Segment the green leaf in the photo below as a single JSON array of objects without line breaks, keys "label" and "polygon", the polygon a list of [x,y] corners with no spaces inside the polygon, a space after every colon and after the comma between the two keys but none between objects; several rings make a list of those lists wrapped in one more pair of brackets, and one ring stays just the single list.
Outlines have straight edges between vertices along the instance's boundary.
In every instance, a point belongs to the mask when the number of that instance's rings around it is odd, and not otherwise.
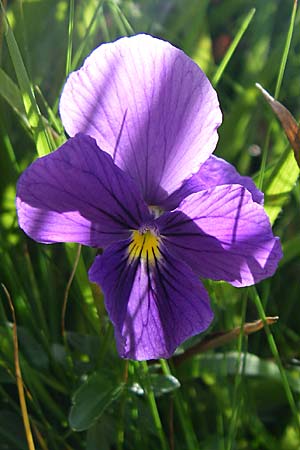
[{"label": "green leaf", "polygon": [[32,366],[39,369],[47,369],[49,366],[49,360],[48,356],[39,342],[35,339],[33,335],[29,330],[22,326],[18,326],[18,337],[21,351]]},{"label": "green leaf", "polygon": [[158,397],[168,393],[172,392],[177,389],[180,388],[180,382],[174,376],[170,375],[150,374],[149,379],[150,383],[155,396]]},{"label": "green leaf", "polygon": [[0,68],[0,94],[9,104],[13,109],[22,119],[26,121],[26,113],[23,102],[21,93],[18,87],[4,71],[4,70]]},{"label": "green leaf", "polygon": [[[180,383],[177,378],[170,374],[166,375],[158,374],[150,374],[148,377],[147,383],[150,383],[150,386],[155,396],[158,397],[171,392],[181,387]],[[135,382],[130,388],[130,391],[138,395],[144,395],[147,388],[147,386],[141,386],[141,384]]]},{"label": "green leaf", "polygon": [[0,383],[14,383],[15,381],[13,377],[5,368],[0,365]]},{"label": "green leaf", "polygon": [[243,19],[240,27],[235,37],[231,43],[228,49],[213,78],[212,83],[214,87],[216,87],[224,71],[235,51],[239,43],[251,22],[256,11],[255,8],[252,8]]},{"label": "green leaf", "polygon": [[105,416],[93,426],[88,430],[87,435],[86,450],[99,450],[99,442],[101,442],[101,450],[109,450],[116,447],[116,443],[117,435],[115,431],[117,426],[115,419],[111,416]]},{"label": "green leaf", "polygon": [[282,260],[280,261],[279,265],[282,266],[288,263],[294,259],[300,257],[300,236],[296,236],[291,239],[288,240],[282,244],[283,252],[284,256]]},{"label": "green leaf", "polygon": [[[205,375],[209,375],[225,377],[229,375],[234,377],[238,372],[241,373],[246,377],[260,377],[268,379],[272,379],[281,383],[281,375],[278,367],[276,363],[272,361],[261,359],[256,354],[246,353],[239,354],[239,352],[231,351],[233,352],[207,354],[198,356],[194,363],[192,374],[193,377],[197,377]],[[289,384],[292,390],[297,393],[300,393],[300,374],[295,371],[286,371]]]},{"label": "green leaf", "polygon": [[68,331],[66,334],[68,344],[73,348],[77,350],[82,354],[86,354],[90,357],[96,358],[99,353],[99,347],[101,343],[100,337],[98,336],[81,334],[79,333]]},{"label": "green leaf", "polygon": [[72,429],[78,431],[88,430],[103,414],[111,404],[117,400],[123,391],[125,385],[121,384],[116,385],[114,381],[101,374],[95,373],[88,378],[84,383],[74,394],[72,400],[73,405],[71,408],[69,416],[69,423]]},{"label": "green leaf", "polygon": [[0,5],[4,22],[5,36],[9,52],[15,71],[21,94],[24,107],[28,121],[31,127],[39,156],[42,156],[48,153],[55,148],[55,145],[52,138],[45,125],[34,95],[32,84],[29,78],[16,40],[11,27],[10,26],[1,0],[0,1]]},{"label": "green leaf", "polygon": [[26,439],[24,431],[24,427],[21,419],[17,414],[13,413],[8,410],[2,410],[0,413],[0,439],[1,443],[4,443],[8,446],[3,448],[12,449],[27,450]]},{"label": "green leaf", "polygon": [[289,198],[291,192],[294,187],[299,175],[299,169],[293,153],[289,148],[282,156],[270,173],[265,175],[266,183],[264,184],[265,200],[265,209],[269,217],[272,224],[273,224],[281,211],[284,205]]}]

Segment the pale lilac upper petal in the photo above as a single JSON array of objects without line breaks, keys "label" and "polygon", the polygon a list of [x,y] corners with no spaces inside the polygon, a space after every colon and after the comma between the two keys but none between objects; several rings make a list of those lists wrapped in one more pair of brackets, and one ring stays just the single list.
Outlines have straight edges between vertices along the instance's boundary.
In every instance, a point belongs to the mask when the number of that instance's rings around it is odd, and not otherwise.
[{"label": "pale lilac upper petal", "polygon": [[75,242],[87,245],[101,247],[117,240],[127,238],[131,228],[136,228],[150,217],[147,207],[141,198],[138,190],[130,177],[117,167],[110,156],[98,148],[94,139],[84,135],[79,135],[69,140],[54,152],[33,162],[22,175],[19,180],[17,188],[17,210],[20,227],[32,238],[42,243],[63,242]]},{"label": "pale lilac upper petal", "polygon": [[214,187],[229,184],[239,184],[247,189],[252,195],[253,201],[263,205],[264,196],[262,192],[257,188],[251,177],[240,175],[237,171],[234,166],[221,158],[216,157],[215,155],[211,155],[201,166],[198,172],[184,182],[180,188],[174,192],[171,196],[167,198],[163,205],[166,210],[171,210],[176,208],[184,198],[191,194]]},{"label": "pale lilac upper petal", "polygon": [[269,220],[262,206],[254,202],[250,193],[245,188],[238,185],[225,185],[190,195],[180,205],[174,212],[166,213],[157,219],[158,226],[165,239],[165,245],[176,253],[177,257],[183,260],[192,267],[194,271],[202,277],[227,281],[236,286],[244,286],[251,285],[273,275],[282,256],[279,238],[273,236]]},{"label": "pale lilac upper petal", "polygon": [[198,171],[199,167],[213,152],[218,138],[217,129],[221,122],[221,114],[216,93],[205,75],[195,63],[180,50],[166,42],[147,35],[139,35],[128,38],[123,38],[113,43],[103,44],[91,53],[80,70],[70,75],[63,90],[60,103],[60,112],[66,131],[72,136],[80,131],[95,137],[100,148],[112,155],[117,165],[132,176],[138,184],[145,200],[148,204],[161,205],[164,199],[181,186],[182,181]]},{"label": "pale lilac upper petal", "polygon": [[151,265],[149,261],[136,259],[130,263],[128,259],[128,248],[129,240],[110,245],[102,255],[97,257],[89,272],[90,280],[101,285],[105,296],[105,303],[109,316],[115,327],[115,334],[119,353],[122,357],[143,360],[171,357],[177,346],[189,337],[207,329],[213,317],[207,294],[201,283],[186,264],[174,258],[167,249],[162,250],[161,257],[155,260],[155,266]]}]

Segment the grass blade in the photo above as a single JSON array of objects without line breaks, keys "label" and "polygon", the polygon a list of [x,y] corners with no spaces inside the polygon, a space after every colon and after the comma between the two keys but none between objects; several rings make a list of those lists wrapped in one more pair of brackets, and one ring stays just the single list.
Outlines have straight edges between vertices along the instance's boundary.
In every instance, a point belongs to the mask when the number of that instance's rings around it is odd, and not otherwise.
[{"label": "grass blade", "polygon": [[276,100],[279,96],[280,91],[282,83],[283,77],[287,62],[287,60],[291,44],[295,22],[297,7],[297,0],[294,0],[290,23],[288,31],[284,49],[279,70],[278,76],[276,84],[274,96]]},{"label": "grass blade", "polygon": [[66,68],[66,76],[71,72],[72,62],[72,50],[73,38],[74,18],[74,8],[75,10],[74,4],[74,0],[70,0],[69,5],[69,15],[68,36],[68,45],[67,49]]},{"label": "grass blade", "polygon": [[22,97],[23,102],[27,117],[29,123],[35,140],[39,156],[43,156],[56,147],[52,140],[43,123],[43,119],[40,113],[34,94],[33,89],[26,70],[20,51],[12,30],[10,26],[1,0],[0,0],[0,4],[3,16],[6,40],[9,52],[15,71]]},{"label": "grass blade", "polygon": [[[71,69],[72,71],[76,69],[87,45],[93,26],[97,18],[100,16],[100,20],[103,19],[103,0],[100,0],[95,10],[91,20],[88,26],[84,37],[80,45],[73,58],[72,63]],[[106,40],[109,40],[109,36],[108,39]]]},{"label": "grass blade", "polygon": [[11,79],[4,71],[4,70],[0,68],[0,94],[8,103],[12,108],[19,116],[23,121],[26,121],[26,113],[23,102],[21,93],[19,89],[16,85]]},{"label": "grass blade", "polygon": [[31,430],[29,418],[26,403],[23,382],[20,366],[19,358],[18,341],[17,331],[16,318],[13,304],[9,293],[4,285],[2,284],[4,290],[8,300],[12,315],[13,319],[13,336],[14,358],[16,378],[16,382],[18,390],[20,404],[22,415],[25,431],[28,446],[29,450],[35,450],[35,448]]},{"label": "grass blade", "polygon": [[[284,73],[286,66],[294,29],[297,7],[297,0],[294,0],[294,2],[291,17],[284,48],[278,73],[275,91],[274,98],[277,99],[279,95]],[[271,128],[269,127],[266,137],[266,142],[265,149],[263,153],[262,160],[259,177],[258,187],[261,188],[263,187],[264,177],[267,161],[269,143],[271,131]],[[275,220],[277,216],[273,219]]]},{"label": "grass blade", "polygon": [[289,198],[291,192],[294,187],[299,175],[299,169],[293,153],[289,147],[283,154],[273,169],[268,174],[267,181],[264,188],[265,196],[265,210],[269,217],[271,224],[273,224],[281,211],[284,205]]},{"label": "grass blade", "polygon": [[298,431],[300,438],[300,420],[298,410],[290,387],[286,373],[283,367],[277,347],[275,340],[271,331],[266,321],[266,317],[262,302],[255,286],[249,287],[249,292],[252,299],[255,304],[259,314],[261,318],[265,324],[265,330],[270,348],[277,365],[280,372],[282,382],[285,393],[296,423]]},{"label": "grass blade", "polygon": [[212,80],[213,87],[216,87],[220,79],[236,49],[239,43],[251,22],[254,15],[256,11],[255,8],[252,8],[243,20],[241,25],[236,35],[228,49],[217,70]]}]

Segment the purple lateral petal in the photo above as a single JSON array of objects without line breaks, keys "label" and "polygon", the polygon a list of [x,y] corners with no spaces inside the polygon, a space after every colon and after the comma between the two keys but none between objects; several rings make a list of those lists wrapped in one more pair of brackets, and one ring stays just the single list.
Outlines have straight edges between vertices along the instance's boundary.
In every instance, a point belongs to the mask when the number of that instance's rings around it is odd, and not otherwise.
[{"label": "purple lateral petal", "polygon": [[165,197],[177,189],[186,178],[198,171],[200,164],[206,160],[214,150],[218,138],[217,129],[221,122],[221,114],[216,93],[207,78],[197,65],[180,50],[166,42],[147,35],[138,35],[128,38],[123,38],[113,43],[104,44],[94,50],[86,60],[82,68],[69,76],[62,94],[60,104],[60,112],[66,131],[72,136],[80,131],[90,135],[96,139],[100,148],[112,155],[117,165],[132,176],[138,184],[147,203],[153,205],[160,205]]},{"label": "purple lateral petal", "polygon": [[165,201],[163,206],[168,210],[171,210],[176,208],[184,198],[191,194],[217,186],[229,184],[239,184],[245,187],[252,195],[253,201],[260,204],[263,204],[264,196],[262,192],[258,189],[252,179],[247,176],[241,176],[237,171],[234,166],[224,160],[213,155],[211,155],[207,161],[203,163],[197,173],[183,183],[181,187],[177,190]]},{"label": "purple lateral petal", "polygon": [[111,157],[97,147],[95,140],[87,136],[78,134],[77,136],[69,140],[54,152],[42,158],[36,160],[20,177],[17,188],[17,209],[20,227],[32,238],[42,243],[63,242],[75,242],[92,246],[104,246],[119,239],[127,238],[131,228],[135,228],[149,218],[149,212],[132,180],[114,164]]},{"label": "purple lateral petal", "polygon": [[226,185],[193,194],[186,198],[175,212],[166,213],[157,220],[158,227],[165,240],[165,244],[181,259],[191,266],[196,273],[203,277],[218,280],[225,280],[236,286],[245,286],[253,284],[273,274],[282,255],[279,239],[273,236],[269,220],[262,206],[252,201],[251,195],[245,188],[238,185]]},{"label": "purple lateral petal", "polygon": [[170,357],[178,345],[188,338],[207,329],[213,317],[207,293],[200,282],[187,265],[171,256],[166,249],[153,266],[145,259],[128,262],[128,241],[113,244],[106,249],[103,255],[97,257],[89,272],[90,280],[101,285],[104,292],[107,311],[114,325],[118,351],[122,357],[140,360],[144,360]]}]

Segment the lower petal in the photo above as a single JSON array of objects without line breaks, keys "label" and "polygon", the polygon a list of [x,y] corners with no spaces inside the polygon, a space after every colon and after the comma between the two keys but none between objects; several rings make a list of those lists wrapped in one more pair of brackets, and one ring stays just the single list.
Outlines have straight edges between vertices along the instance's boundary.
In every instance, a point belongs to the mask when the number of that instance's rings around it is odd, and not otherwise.
[{"label": "lower petal", "polygon": [[158,257],[150,258],[136,258],[130,259],[128,250],[130,241],[124,241],[107,247],[103,255],[97,257],[89,272],[90,280],[101,285],[104,292],[107,311],[115,327],[115,334],[119,353],[122,357],[140,360],[144,360],[170,357],[178,345],[188,338],[207,329],[213,318],[213,314],[209,304],[209,298],[201,283],[186,264],[174,258],[166,249],[160,248]]}]

